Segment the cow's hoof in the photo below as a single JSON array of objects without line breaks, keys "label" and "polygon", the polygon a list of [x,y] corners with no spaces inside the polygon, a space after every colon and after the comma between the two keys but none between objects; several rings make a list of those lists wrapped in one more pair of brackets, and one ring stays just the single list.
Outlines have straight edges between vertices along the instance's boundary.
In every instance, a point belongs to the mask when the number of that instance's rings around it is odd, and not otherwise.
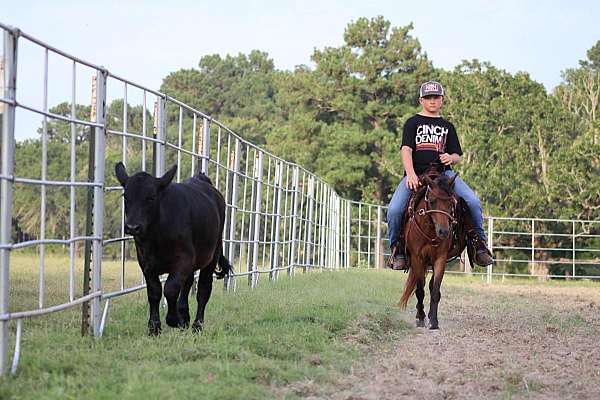
[{"label": "cow's hoof", "polygon": [[417,318],[416,323],[416,327],[425,327],[425,321],[423,320],[418,320]]},{"label": "cow's hoof", "polygon": [[187,308],[178,308],[178,313],[180,317],[182,322],[181,321],[182,326],[188,327],[191,317],[190,319],[189,309]]},{"label": "cow's hoof", "polygon": [[179,328],[184,329],[188,329],[190,325],[190,323],[189,319],[187,320],[182,320],[180,323]]},{"label": "cow's hoof", "polygon": [[148,335],[151,336],[158,336],[161,332],[161,323],[159,322],[152,322],[152,321],[148,323]]},{"label": "cow's hoof", "polygon": [[431,330],[438,330],[439,328],[438,324],[436,323],[432,323],[429,328]]},{"label": "cow's hoof", "polygon": [[181,319],[179,317],[175,316],[175,317],[167,315],[166,317],[166,321],[167,325],[174,328],[178,328],[181,327],[182,323]]},{"label": "cow's hoof", "polygon": [[192,330],[194,333],[198,333],[202,331],[203,329],[203,323],[198,321],[194,321],[194,322],[192,325]]}]

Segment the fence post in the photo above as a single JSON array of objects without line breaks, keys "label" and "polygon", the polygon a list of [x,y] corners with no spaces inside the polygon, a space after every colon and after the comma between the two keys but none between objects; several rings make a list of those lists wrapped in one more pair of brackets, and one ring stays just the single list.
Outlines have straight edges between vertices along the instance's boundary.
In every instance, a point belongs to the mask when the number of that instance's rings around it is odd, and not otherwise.
[{"label": "fence post", "polygon": [[382,256],[381,252],[382,248],[381,243],[381,206],[377,206],[377,214],[376,237],[376,245],[375,243],[376,249],[375,248],[376,254],[376,260],[375,264],[376,268],[381,268],[381,262]]},{"label": "fence post", "polygon": [[315,223],[316,227],[315,232],[316,237],[315,242],[317,247],[315,251],[315,255],[317,258],[320,269],[322,271],[325,265],[325,251],[326,241],[325,243],[326,235],[326,220],[325,215],[327,206],[326,203],[326,196],[327,188],[323,182],[317,182],[320,189],[319,194],[316,201],[316,205],[318,214],[318,221],[315,214]]},{"label": "fence post", "polygon": [[201,171],[208,177],[208,170],[210,155],[210,130],[211,132],[210,123],[210,119],[204,117],[203,124],[203,129],[202,152],[202,167]]},{"label": "fence post", "polygon": [[306,235],[305,248],[305,264],[303,267],[304,272],[309,271],[312,264],[312,235],[314,203],[316,201],[314,198],[315,183],[313,175],[309,175],[308,180],[308,184],[307,201],[309,210],[308,211]]},{"label": "fence post", "polygon": [[294,274],[295,265],[296,247],[298,223],[298,205],[299,187],[298,189],[299,181],[299,170],[298,166],[294,166],[292,176],[292,206],[291,241],[289,261],[288,276],[293,276]]},{"label": "fence post", "polygon": [[[181,148],[182,150],[183,136],[183,109],[180,105],[179,109],[178,120],[178,137],[177,146],[178,146],[177,153],[177,164],[178,166],[176,174],[176,182],[181,182],[181,178],[182,164],[181,166],[182,153]],[[193,143],[192,146],[193,148]]]},{"label": "fence post", "polygon": [[[235,245],[233,241],[235,237],[236,227],[236,215],[238,196],[238,182],[239,178],[238,175],[240,163],[240,142],[238,138],[235,138],[235,145],[232,163],[230,167],[232,170],[232,179],[231,200],[229,236],[228,251],[228,260],[233,266],[234,262],[233,257],[234,257]],[[229,290],[232,278],[227,276],[224,283],[226,289]]]},{"label": "fence post", "polygon": [[572,275],[574,279],[576,275],[575,261],[576,257],[576,238],[575,231],[576,233],[575,226],[575,222],[573,219],[572,224]]},{"label": "fence post", "polygon": [[[69,189],[69,198],[70,202],[69,213],[69,231],[70,239],[73,239],[76,235],[77,218],[76,217],[76,189],[72,185]],[[76,243],[72,241],[69,245],[69,301],[73,301],[75,297],[75,283],[74,279],[75,273],[75,257]],[[70,181],[72,182],[76,181],[77,170],[76,169],[76,124],[71,123],[70,163]],[[76,62],[73,62],[72,67],[72,80],[71,115],[74,119],[76,115]]]},{"label": "fence post", "polygon": [[280,229],[281,216],[280,216],[283,193],[282,187],[284,166],[282,161],[276,161],[275,184],[276,198],[275,203],[275,213],[274,236],[270,239],[275,242],[271,245],[271,254],[270,258],[271,262],[270,269],[270,278],[273,280],[277,279],[278,275],[278,270],[275,269],[279,267],[279,251]]},{"label": "fence post", "polygon": [[[92,287],[93,292],[101,291],[101,278],[103,235],[104,203],[105,163],[105,132],[106,80],[109,72],[105,70],[97,70],[96,121],[102,127],[96,127],[94,140],[95,144],[94,177],[94,183],[98,185],[94,187],[93,218],[93,231],[95,239],[93,241],[93,264]],[[91,302],[92,308],[91,314],[92,318],[93,335],[97,337],[101,336],[100,326],[101,318],[101,312],[100,297],[94,297]]]},{"label": "fence post", "polygon": [[[489,217],[488,220],[488,248],[491,252],[493,248],[493,217]],[[493,264],[491,264],[487,266],[487,282],[488,284],[492,284],[492,269]]]},{"label": "fence post", "polygon": [[191,175],[193,176],[195,175],[197,159],[198,150],[197,147],[197,114],[195,113],[193,114],[192,127],[192,151],[193,155],[191,161]]},{"label": "fence post", "polygon": [[339,270],[341,262],[341,236],[342,232],[341,225],[341,199],[336,193],[335,197],[336,211],[336,219],[335,224],[336,230],[335,235],[336,239],[335,254],[335,260],[336,270]]},{"label": "fence post", "polygon": [[[44,182],[47,180],[48,161],[48,117],[44,115],[42,121],[41,144],[42,144],[41,167],[41,180]],[[45,244],[40,244],[39,250],[38,306],[40,309],[44,307],[45,299]],[[46,229],[46,195],[47,191],[46,184],[44,183],[40,186],[40,227],[39,238],[42,242],[46,239],[45,235]],[[43,86],[43,111],[48,113],[48,66],[49,52],[47,48],[44,51]]]},{"label": "fence post", "polygon": [[372,217],[372,206],[368,204],[367,223],[367,269],[371,268],[371,251],[372,253],[371,244],[371,239]]},{"label": "fence post", "polygon": [[160,143],[154,143],[155,149],[155,176],[160,177],[164,174],[165,170],[165,163],[166,159],[165,155],[166,131],[166,99],[159,97],[157,100],[157,139]]},{"label": "fence post", "polygon": [[[0,315],[6,315],[9,311],[9,284],[10,248],[5,246],[10,246],[12,241],[12,219],[13,185],[11,181],[14,169],[14,148],[15,144],[14,135],[15,122],[17,63],[18,39],[19,33],[16,29],[11,31],[5,30],[3,35],[5,63],[4,76],[4,89],[2,94],[4,110],[2,121],[2,150],[0,177],[0,247],[0,296]],[[8,320],[0,320],[0,376],[4,376],[9,372],[8,359]]]},{"label": "fence post", "polygon": [[531,221],[531,275],[535,274],[536,265],[535,267],[535,221],[533,218]]},{"label": "fence post", "polygon": [[358,225],[357,246],[357,267],[360,268],[361,266],[361,225],[362,219],[361,221],[362,215],[362,203],[359,203],[358,212]]},{"label": "fence post", "polygon": [[323,246],[324,250],[323,265],[325,269],[331,267],[330,252],[330,235],[331,231],[330,227],[331,209],[331,190],[326,186],[324,202],[324,235]]},{"label": "fence post", "polygon": [[254,169],[254,177],[256,186],[254,204],[254,228],[253,232],[254,236],[252,245],[253,247],[252,260],[250,266],[252,270],[251,274],[249,276],[250,287],[255,288],[257,283],[258,277],[259,244],[260,238],[260,223],[261,219],[260,216],[262,201],[262,174],[263,170],[262,166],[263,160],[263,155],[262,151],[258,151],[255,156]]},{"label": "fence post", "polygon": [[345,200],[346,205],[346,209],[345,230],[346,231],[345,238],[345,250],[346,248],[345,269],[349,269],[350,265],[351,255],[351,210],[352,204],[349,200]]}]

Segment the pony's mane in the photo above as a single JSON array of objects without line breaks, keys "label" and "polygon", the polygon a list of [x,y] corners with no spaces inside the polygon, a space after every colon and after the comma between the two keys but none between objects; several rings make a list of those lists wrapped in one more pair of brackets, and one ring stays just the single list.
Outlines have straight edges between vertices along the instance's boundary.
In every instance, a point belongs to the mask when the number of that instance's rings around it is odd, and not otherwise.
[{"label": "pony's mane", "polygon": [[454,192],[452,188],[450,187],[449,182],[450,179],[445,175],[440,175],[440,176],[436,178],[434,182],[443,190],[447,192],[449,194],[453,194]]}]

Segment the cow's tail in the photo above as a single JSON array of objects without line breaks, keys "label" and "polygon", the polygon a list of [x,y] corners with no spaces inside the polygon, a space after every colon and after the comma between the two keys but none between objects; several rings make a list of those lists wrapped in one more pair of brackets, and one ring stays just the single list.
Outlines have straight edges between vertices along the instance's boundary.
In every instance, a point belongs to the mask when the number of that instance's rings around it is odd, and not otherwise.
[{"label": "cow's tail", "polygon": [[217,279],[222,279],[234,272],[233,271],[233,268],[228,259],[221,253],[219,257],[218,263],[219,267],[215,272]]}]

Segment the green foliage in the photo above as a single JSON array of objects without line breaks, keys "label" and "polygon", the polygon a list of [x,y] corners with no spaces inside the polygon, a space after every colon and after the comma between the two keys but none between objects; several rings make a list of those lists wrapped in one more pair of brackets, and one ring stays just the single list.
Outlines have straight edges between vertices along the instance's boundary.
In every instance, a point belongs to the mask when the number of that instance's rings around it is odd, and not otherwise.
[{"label": "green foliage", "polygon": [[488,212],[494,215],[529,216],[534,215],[553,215],[558,217],[564,210],[557,202],[556,181],[562,179],[562,175],[556,173],[558,158],[575,134],[574,119],[549,98],[542,86],[531,80],[527,74],[519,73],[513,76],[490,65],[473,60],[460,65],[452,72],[443,72],[442,78],[447,88],[445,115],[455,123],[465,155],[456,168],[467,182],[479,192]]},{"label": "green foliage", "polygon": [[[380,17],[371,19],[361,18],[349,24],[344,34],[344,43],[341,47],[316,50],[311,58],[316,65],[314,71],[302,66],[282,77],[277,99],[285,121],[280,129],[269,136],[269,146],[279,154],[305,164],[308,168],[326,179],[341,195],[352,199],[385,203],[402,173],[399,157],[400,133],[404,118],[413,112],[417,84],[431,75],[432,68],[418,41],[409,34],[412,26],[391,28],[389,22]],[[296,146],[300,141],[304,146]]]},{"label": "green foliage", "polygon": [[[403,173],[400,155],[401,130],[405,120],[418,110],[417,91],[419,83],[427,79],[439,79],[445,85],[447,95],[442,113],[455,124],[465,154],[456,169],[481,198],[486,215],[595,219],[600,219],[600,123],[598,119],[600,103],[600,41],[588,51],[588,57],[579,68],[564,70],[562,83],[550,94],[526,73],[511,74],[479,60],[464,61],[452,71],[434,70],[418,40],[410,35],[413,26],[393,27],[382,16],[370,19],[361,18],[347,25],[342,46],[315,50],[312,56],[313,67],[299,66],[293,71],[277,71],[267,54],[256,50],[247,55],[228,56],[210,55],[201,58],[197,69],[179,70],[166,77],[161,88],[168,94],[221,121],[245,138],[288,160],[299,164],[323,178],[344,198],[387,204]],[[48,178],[69,180],[69,156],[72,126],[61,121],[49,121],[48,126]],[[40,188],[19,186],[15,198],[15,219],[26,233],[39,236]],[[68,189],[48,189],[46,237],[68,237]],[[108,106],[107,119],[109,129],[141,133],[143,116],[151,130],[151,113],[140,106],[128,105],[128,121],[123,121],[123,100],[117,100]],[[17,145],[15,161],[19,176],[41,178],[41,140],[28,140]],[[77,180],[86,180],[89,127],[75,128]],[[108,186],[116,185],[112,170],[114,163],[123,158],[123,138],[107,134],[106,175]],[[170,103],[167,109],[167,137],[172,144],[178,141],[180,108]],[[142,159],[140,141],[128,140],[127,159],[132,171],[141,169]],[[192,142],[192,115],[183,111],[182,144],[189,151],[197,145]],[[120,212],[108,212],[105,221],[107,235],[118,235]],[[78,189],[76,194],[78,203],[77,232],[83,232],[85,190]],[[112,193],[106,200],[107,210],[119,210],[120,197]],[[58,114],[71,115],[71,104],[61,102],[50,111]],[[183,177],[191,172],[191,157],[185,156],[179,168]],[[176,151],[167,148],[167,165],[178,162]],[[76,105],[76,116],[81,117],[89,113],[89,106]],[[151,170],[151,156],[147,156],[147,168]],[[152,147],[149,143],[145,148],[151,154]],[[222,152],[221,160],[229,156]]]},{"label": "green foliage", "polygon": [[[182,70],[172,73],[164,79],[161,90],[166,93],[222,122],[252,142],[259,145],[264,143],[264,132],[273,129],[276,114],[275,105],[273,100],[276,90],[274,79],[275,71],[273,62],[266,53],[255,50],[248,55],[240,54],[235,57],[228,55],[223,59],[218,55],[210,55],[200,58],[199,69]],[[168,115],[171,121],[176,117],[173,113]]]},{"label": "green foliage", "polygon": [[598,40],[594,46],[587,51],[588,60],[580,60],[580,65],[583,67],[589,67],[596,70],[600,70],[600,40]]}]

